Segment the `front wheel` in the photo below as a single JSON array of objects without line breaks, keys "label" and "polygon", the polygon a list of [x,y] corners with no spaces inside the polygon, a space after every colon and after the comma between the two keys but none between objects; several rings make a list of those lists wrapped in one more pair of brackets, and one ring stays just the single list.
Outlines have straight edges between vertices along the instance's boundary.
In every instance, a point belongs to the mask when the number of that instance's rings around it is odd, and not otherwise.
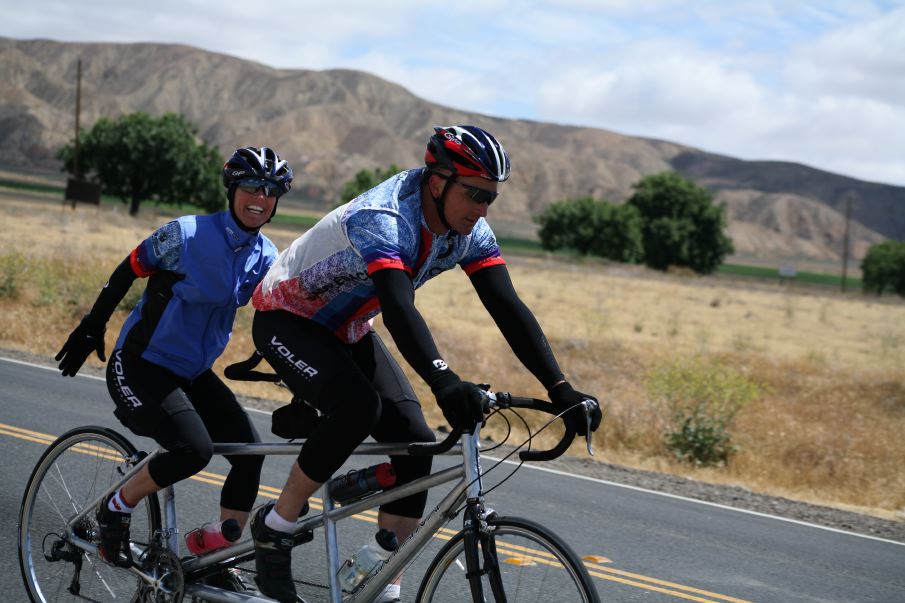
[{"label": "front wheel", "polygon": [[[116,568],[73,544],[72,537],[96,544],[98,531],[93,508],[70,528],[70,520],[112,487],[133,467],[138,458],[136,450],[128,440],[114,431],[99,427],[83,427],[66,432],[47,448],[33,471],[25,491],[20,512],[18,531],[18,548],[20,567],[27,592],[32,602],[132,600],[139,586],[137,577],[126,570]],[[156,494],[141,501],[133,513],[130,531],[133,545],[146,549],[155,531],[160,530],[160,510]]]},{"label": "front wheel", "polygon": [[[512,517],[491,517],[488,522],[490,532],[485,551],[478,552],[477,557],[483,559],[494,552],[499,570],[487,573],[481,579],[484,601],[498,603],[505,601],[509,603],[548,601],[599,603],[600,599],[584,565],[567,544],[538,524],[528,520]],[[416,600],[420,603],[461,603],[474,600],[467,576],[466,545],[465,533],[461,531],[446,543],[427,569]],[[484,561],[484,569],[488,569],[488,563]]]}]

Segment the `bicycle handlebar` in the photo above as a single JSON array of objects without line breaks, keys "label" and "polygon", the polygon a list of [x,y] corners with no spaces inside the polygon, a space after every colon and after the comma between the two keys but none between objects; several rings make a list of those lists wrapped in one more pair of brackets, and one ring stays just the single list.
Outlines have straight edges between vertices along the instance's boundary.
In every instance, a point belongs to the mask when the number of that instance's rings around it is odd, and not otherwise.
[{"label": "bicycle handlebar", "polygon": [[[532,398],[513,396],[507,392],[487,393],[486,413],[493,409],[522,408],[543,412],[555,416],[559,416],[561,411],[550,402],[543,400]],[[577,434],[573,427],[565,422],[565,430],[559,442],[549,450],[529,451],[519,451],[519,458],[523,461],[548,461],[559,457],[568,449]],[[453,429],[443,441],[436,443],[415,443],[409,444],[408,451],[410,455],[417,456],[436,455],[444,453],[453,447],[464,432],[460,429]],[[585,406],[586,415],[590,410]]]},{"label": "bicycle handlebar", "polygon": [[[494,399],[496,408],[523,408],[540,411],[555,416],[559,415],[560,411],[550,402],[539,399],[513,396],[507,392],[497,392],[491,395]],[[565,430],[559,442],[549,450],[529,451],[519,451],[519,458],[523,461],[548,461],[559,457],[567,450],[572,443],[576,435],[575,431],[569,424],[565,422]]]},{"label": "bicycle handlebar", "polygon": [[417,442],[408,444],[408,453],[412,456],[423,456],[440,455],[446,452],[452,448],[463,434],[463,430],[459,429],[453,429],[445,439],[440,442],[434,443],[427,443]]},{"label": "bicycle handlebar", "polygon": [[[539,411],[555,416],[559,416],[561,411],[550,402],[533,398],[513,396],[507,392],[486,392],[485,414],[495,409],[522,408]],[[224,374],[228,379],[240,381],[255,381],[280,382],[280,377],[273,373],[266,373],[253,370],[264,358],[256,349],[248,359],[227,366],[224,370]],[[531,451],[519,451],[519,458],[523,461],[548,461],[559,457],[568,449],[576,435],[576,431],[565,421],[565,431],[559,442],[549,450]],[[450,450],[456,443],[464,432],[460,429],[453,429],[443,441],[435,443],[409,443],[408,454],[414,456],[423,456],[440,455]],[[589,408],[585,402],[584,410],[590,428]],[[588,438],[588,452],[593,455],[590,442]]]}]

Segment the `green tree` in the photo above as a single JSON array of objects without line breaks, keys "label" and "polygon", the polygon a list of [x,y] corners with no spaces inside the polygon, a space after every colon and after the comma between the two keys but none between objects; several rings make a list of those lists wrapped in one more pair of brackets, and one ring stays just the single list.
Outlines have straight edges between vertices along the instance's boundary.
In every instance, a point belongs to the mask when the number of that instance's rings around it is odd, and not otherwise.
[{"label": "green tree", "polygon": [[355,176],[353,180],[347,181],[344,185],[341,193],[340,200],[337,206],[347,203],[361,194],[367,191],[401,171],[402,170],[394,164],[392,164],[383,170],[379,167],[372,171],[365,169],[360,170]]},{"label": "green tree", "polygon": [[636,209],[625,205],[618,205],[586,197],[553,203],[534,220],[540,225],[538,233],[543,247],[549,250],[565,248],[573,249],[584,255],[592,254],[619,262],[639,262],[643,254],[641,243],[640,217]]},{"label": "green tree", "polygon": [[731,240],[725,233],[725,208],[714,204],[710,192],[674,172],[666,172],[646,177],[634,185],[635,193],[626,203],[638,209],[642,223],[641,229],[645,263],[653,268],[663,270],[672,265],[688,267],[700,273],[711,273],[721,264],[726,255],[730,254],[735,250]]},{"label": "green tree", "polygon": [[[137,215],[141,202],[147,200],[196,205],[208,211],[216,211],[224,207],[224,196],[220,178],[223,160],[216,147],[196,142],[197,129],[181,115],[169,113],[157,118],[140,112],[121,116],[114,120],[102,118],[80,138],[79,161],[80,170],[92,181],[100,185],[105,193],[119,197],[125,203],[130,203],[130,215]],[[74,150],[72,145],[66,145],[57,153],[64,165],[63,169],[70,173],[74,171]]]},{"label": "green tree", "polygon": [[862,285],[864,292],[880,295],[887,291],[893,292],[905,297],[905,242],[886,241],[871,246],[861,264],[862,274]]}]

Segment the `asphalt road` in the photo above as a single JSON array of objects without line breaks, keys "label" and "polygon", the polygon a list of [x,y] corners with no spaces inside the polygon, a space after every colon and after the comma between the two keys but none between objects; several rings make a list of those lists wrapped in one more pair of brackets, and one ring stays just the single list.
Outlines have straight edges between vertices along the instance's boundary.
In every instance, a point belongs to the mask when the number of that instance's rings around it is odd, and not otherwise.
[{"label": "asphalt road", "polygon": [[[538,521],[560,534],[582,556],[595,556],[586,563],[604,601],[653,602],[683,600],[707,602],[905,602],[905,545],[656,493],[524,466],[515,476],[489,495],[489,504],[501,514],[521,516]],[[102,380],[84,375],[69,380],[44,367],[0,358],[0,516],[5,526],[0,535],[0,602],[27,601],[18,567],[15,527],[23,492],[32,469],[46,445],[24,434],[23,429],[54,437],[72,428],[88,424],[107,426],[123,433],[140,449],[153,450],[154,443],[127,433],[112,416],[112,405]],[[181,529],[189,529],[216,517],[218,491],[215,486],[192,479],[176,487]],[[322,544],[319,539],[294,553],[297,577],[323,583],[319,560]],[[375,524],[352,518],[340,532],[341,545],[351,553],[367,539]],[[262,485],[280,489],[292,458],[269,457],[265,464]],[[415,577],[431,558],[426,555],[410,569],[402,600],[411,600],[417,589]],[[261,435],[269,433],[269,414],[253,411]],[[487,476],[490,485],[510,472],[514,465],[504,464]],[[206,470],[224,476],[228,465],[217,457]],[[310,600],[326,599],[315,586],[301,592]],[[358,466],[380,461],[372,457],[359,457]]]}]

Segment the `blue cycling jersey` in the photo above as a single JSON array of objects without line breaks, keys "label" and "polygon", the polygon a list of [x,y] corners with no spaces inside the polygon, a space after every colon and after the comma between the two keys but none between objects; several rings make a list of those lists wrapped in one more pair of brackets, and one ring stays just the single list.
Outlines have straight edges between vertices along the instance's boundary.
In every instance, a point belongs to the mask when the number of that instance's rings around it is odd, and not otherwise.
[{"label": "blue cycling jersey", "polygon": [[265,235],[247,232],[238,227],[229,210],[210,215],[184,216],[161,227],[134,249],[130,256],[131,269],[140,277],[151,277],[141,299],[125,321],[116,345],[132,352],[187,379],[193,379],[211,367],[228,343],[237,309],[247,304],[254,290],[276,258],[277,248]]}]

